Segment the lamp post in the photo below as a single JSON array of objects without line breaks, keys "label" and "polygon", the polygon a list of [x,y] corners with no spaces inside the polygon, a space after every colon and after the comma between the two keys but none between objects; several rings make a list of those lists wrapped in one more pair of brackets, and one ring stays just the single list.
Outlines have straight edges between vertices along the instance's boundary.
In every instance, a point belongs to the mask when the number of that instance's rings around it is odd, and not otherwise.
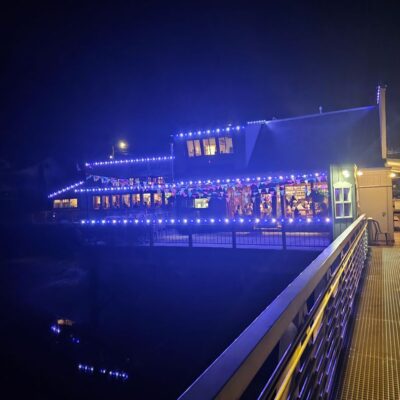
[{"label": "lamp post", "polygon": [[[116,146],[118,151],[123,154],[126,154],[129,146],[127,142],[124,140],[119,140]],[[110,159],[114,159],[116,150],[115,145],[112,145],[112,152],[110,156]]]}]

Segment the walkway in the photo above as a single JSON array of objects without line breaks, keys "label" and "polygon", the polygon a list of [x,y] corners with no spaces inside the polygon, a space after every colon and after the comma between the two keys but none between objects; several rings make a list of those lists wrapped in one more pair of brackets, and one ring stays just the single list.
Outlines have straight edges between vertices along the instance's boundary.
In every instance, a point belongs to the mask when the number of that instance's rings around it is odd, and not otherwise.
[{"label": "walkway", "polygon": [[356,315],[354,330],[344,371],[343,379],[338,398],[344,400],[360,399],[365,400],[400,400],[400,240],[400,234],[396,233],[397,247],[372,247],[372,260],[367,270],[358,308]]}]

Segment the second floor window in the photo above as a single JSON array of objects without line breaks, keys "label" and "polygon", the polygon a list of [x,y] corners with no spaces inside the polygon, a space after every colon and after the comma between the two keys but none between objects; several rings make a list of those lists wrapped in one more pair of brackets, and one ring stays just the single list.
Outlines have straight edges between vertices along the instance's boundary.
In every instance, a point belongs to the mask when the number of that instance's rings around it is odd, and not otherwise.
[{"label": "second floor window", "polygon": [[214,138],[206,138],[208,139],[203,139],[203,141],[204,155],[208,156],[212,156],[216,154],[217,147],[216,146],[216,139]]},{"label": "second floor window", "polygon": [[220,154],[229,154],[233,153],[233,142],[231,137],[221,137],[217,140],[219,140],[219,150]]},{"label": "second floor window", "polygon": [[188,140],[187,143],[188,156],[190,157],[194,157],[201,156],[202,154],[200,142],[200,140]]}]

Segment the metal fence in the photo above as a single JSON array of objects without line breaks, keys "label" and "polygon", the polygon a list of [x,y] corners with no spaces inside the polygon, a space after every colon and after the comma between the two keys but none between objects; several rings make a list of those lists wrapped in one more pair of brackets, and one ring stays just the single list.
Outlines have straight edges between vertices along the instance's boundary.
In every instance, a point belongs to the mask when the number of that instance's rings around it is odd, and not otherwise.
[{"label": "metal fence", "polygon": [[340,355],[348,332],[348,326],[368,249],[367,238],[367,223],[364,214],[350,226],[305,269],[248,327],[181,396],[179,400],[200,399],[228,399],[247,398],[270,399],[304,399],[329,398],[331,393]]},{"label": "metal fence", "polygon": [[103,241],[108,243],[138,246],[166,246],[189,247],[206,247],[254,249],[304,249],[321,250],[327,247],[331,241],[331,225],[301,226],[291,226],[289,230],[285,225],[281,225],[273,227],[257,227],[246,225],[241,226],[235,225],[226,228],[205,226],[198,227],[194,226],[180,227],[165,225],[160,226],[152,224],[146,226],[122,225],[92,226],[90,223],[82,227],[86,240],[94,242]]}]

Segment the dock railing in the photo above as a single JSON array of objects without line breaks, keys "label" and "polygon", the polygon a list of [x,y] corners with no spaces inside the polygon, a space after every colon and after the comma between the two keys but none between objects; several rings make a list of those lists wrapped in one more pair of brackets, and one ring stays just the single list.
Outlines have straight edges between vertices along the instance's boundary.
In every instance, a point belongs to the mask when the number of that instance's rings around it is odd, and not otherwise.
[{"label": "dock railing", "polygon": [[335,375],[342,350],[344,346],[357,292],[368,250],[367,235],[367,219],[363,214],[350,226],[313,261],[237,338],[200,376],[180,397],[180,400],[232,399],[245,398],[272,399],[304,399],[329,398],[332,392]]}]

